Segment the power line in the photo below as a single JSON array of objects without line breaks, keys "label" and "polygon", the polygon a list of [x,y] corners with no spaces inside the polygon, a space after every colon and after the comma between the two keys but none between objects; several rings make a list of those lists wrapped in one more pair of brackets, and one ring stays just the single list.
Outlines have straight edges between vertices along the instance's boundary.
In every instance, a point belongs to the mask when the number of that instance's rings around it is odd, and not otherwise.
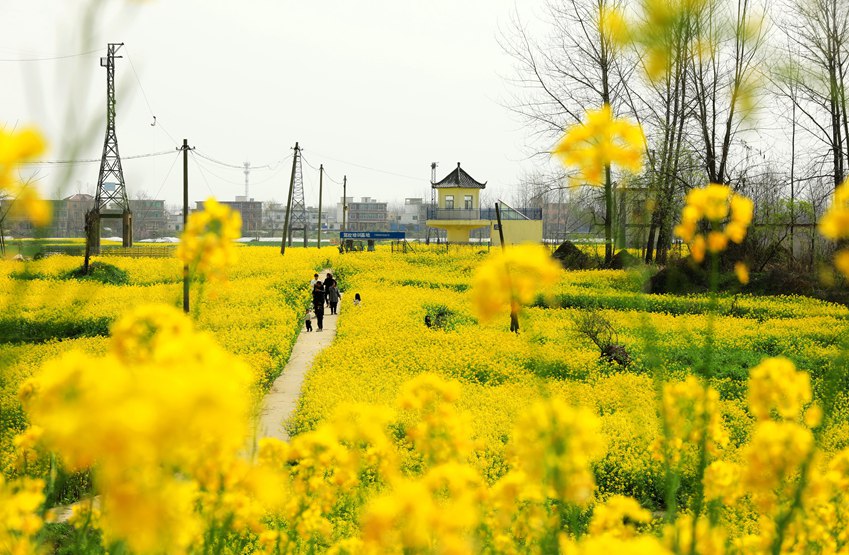
[{"label": "power line", "polygon": [[[68,164],[101,163],[101,158],[96,159],[66,160],[44,160],[24,162],[20,163],[23,165],[45,165]],[[161,156],[172,153],[174,151],[169,150],[167,151],[163,151],[130,156],[122,156],[121,160],[137,159]]]},{"label": "power line", "polygon": [[[342,183],[332,178],[328,173],[326,167],[324,170],[324,176],[330,181],[336,184],[341,186],[343,184]],[[314,166],[308,161],[304,158],[302,153],[302,160],[311,168],[316,171],[320,170]]]},{"label": "power line", "polygon": [[[239,163],[239,165],[221,161],[214,158],[199,151],[195,150],[194,152],[199,156],[209,161],[222,166],[243,171],[244,169],[244,165]],[[291,158],[291,154],[284,158],[275,162],[258,165],[251,165],[251,170],[260,169],[265,169],[272,170],[276,169],[278,165],[284,162],[289,158]]]},{"label": "power line", "polygon": [[416,177],[371,167],[334,158],[317,153],[316,154],[333,161],[376,172],[417,181],[428,181],[425,179],[420,177]]},{"label": "power line", "polygon": [[[211,195],[214,197],[216,196],[211,187],[204,171],[200,164],[198,162],[195,156],[193,156],[192,159],[199,171]],[[194,155],[195,151],[191,150],[190,152]]]},{"label": "power line", "polygon": [[127,59],[138,84],[140,90],[150,113],[153,118],[153,122],[150,126],[159,126],[169,139],[174,143],[178,143],[178,141],[170,134],[162,123],[158,121],[150,103],[128,51],[125,45],[124,49]]},{"label": "power line", "polygon": [[[159,195],[164,187],[167,181],[170,176],[175,165],[180,156],[180,152],[178,151],[176,156],[175,156],[169,169],[159,188],[155,194],[152,200],[156,200]],[[149,204],[143,213],[141,219],[144,220],[150,210],[153,207]]]},{"label": "power line", "polygon": [[60,56],[46,57],[32,58],[10,59],[0,59],[0,62],[8,62],[12,63],[23,62],[31,62],[48,61],[72,58],[84,56],[99,52],[101,51],[99,49],[89,51],[75,54],[64,55]]}]

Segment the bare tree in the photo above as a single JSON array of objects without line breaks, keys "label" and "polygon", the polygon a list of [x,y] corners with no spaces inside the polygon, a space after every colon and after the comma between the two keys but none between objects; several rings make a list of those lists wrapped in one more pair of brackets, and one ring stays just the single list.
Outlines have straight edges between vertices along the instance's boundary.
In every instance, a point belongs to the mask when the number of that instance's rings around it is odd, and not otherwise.
[{"label": "bare tree", "polygon": [[849,157],[846,146],[849,139],[849,115],[847,111],[846,85],[849,68],[849,4],[842,0],[790,0],[788,18],[782,22],[782,26],[789,39],[798,49],[800,61],[798,71],[790,75],[795,77],[794,85],[799,93],[791,100],[807,122],[806,128],[812,135],[826,144],[830,150],[832,180],[836,188],[845,179]]},{"label": "bare tree", "polygon": [[[608,14],[619,9],[623,4],[623,0],[549,0],[545,8],[549,23],[548,34],[541,42],[532,39],[527,28],[516,14],[510,36],[502,40],[502,47],[517,61],[517,76],[514,80],[520,91],[513,99],[511,109],[525,119],[534,130],[533,136],[549,146],[561,133],[564,127],[580,122],[586,110],[608,103],[615,112],[624,105],[624,91],[632,68],[622,65],[620,52],[609,37],[605,20]],[[605,173],[605,260],[609,263],[613,255],[613,178],[609,166]],[[548,147],[542,152],[536,150],[535,155],[548,154]]]}]

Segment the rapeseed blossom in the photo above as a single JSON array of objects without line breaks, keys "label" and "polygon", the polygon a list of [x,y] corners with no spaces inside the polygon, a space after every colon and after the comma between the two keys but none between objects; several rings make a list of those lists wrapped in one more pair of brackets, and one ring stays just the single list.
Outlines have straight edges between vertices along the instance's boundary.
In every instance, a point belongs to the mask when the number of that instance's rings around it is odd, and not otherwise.
[{"label": "rapeseed blossom", "polygon": [[43,226],[49,223],[51,216],[51,205],[42,199],[31,184],[21,183],[15,173],[21,163],[41,154],[46,150],[46,144],[44,138],[38,131],[32,128],[26,128],[20,131],[8,131],[0,128],[0,195],[9,196],[13,202],[11,209],[13,213],[21,215],[30,220],[37,226]]},{"label": "rapeseed blossom", "polygon": [[176,257],[189,267],[191,271],[214,281],[225,280],[227,269],[235,263],[236,255],[234,241],[241,236],[241,214],[233,210],[210,197],[204,203],[204,209],[190,214],[176,252]]},{"label": "rapeseed blossom", "polygon": [[38,515],[38,510],[46,500],[43,492],[45,485],[44,481],[39,479],[24,479],[8,482],[0,475],[0,552],[18,554],[37,553],[35,535],[40,531],[43,525],[43,521]]},{"label": "rapeseed blossom", "polygon": [[[711,387],[702,385],[696,376],[688,376],[684,381],[665,383],[663,389],[663,418],[673,445],[680,446],[686,443],[694,445],[705,439],[708,450],[714,454],[729,443],[728,434],[723,425],[719,407],[719,393]],[[708,438],[701,437],[706,429]]]},{"label": "rapeseed blossom", "polygon": [[138,552],[164,551],[182,552],[196,539],[202,525],[194,509],[205,483],[205,470],[211,460],[220,465],[232,459],[244,443],[250,412],[250,387],[254,376],[245,364],[219,348],[208,334],[194,331],[186,316],[172,307],[144,307],[130,313],[115,323],[112,350],[99,360],[75,351],[47,363],[39,375],[21,387],[21,400],[32,423],[42,429],[41,443],[59,454],[69,469],[95,468],[95,483],[102,497],[102,527],[107,538],[122,540]]},{"label": "rapeseed blossom", "polygon": [[[650,80],[656,81],[662,78],[669,72],[673,59],[673,54],[691,30],[693,18],[707,5],[707,0],[642,0],[640,19],[627,22],[621,9],[608,10],[604,15],[604,32],[619,47],[634,43],[642,52],[644,69]],[[703,51],[712,48],[709,37],[695,37],[700,40],[699,50]]]},{"label": "rapeseed blossom", "polygon": [[624,119],[614,118],[610,105],[605,104],[598,110],[587,111],[587,121],[570,126],[566,131],[565,135],[552,152],[568,167],[578,167],[578,173],[570,178],[573,184],[603,185],[605,180],[605,168],[615,164],[632,173],[638,173],[642,169],[645,146],[645,139],[641,127]]},{"label": "rapeseed blossom", "polygon": [[559,398],[536,402],[518,421],[512,436],[512,455],[515,466],[525,472],[530,483],[540,484],[546,497],[583,506],[590,501],[595,489],[595,481],[590,467],[591,463],[602,456],[605,449],[604,442],[599,433],[600,422],[596,416],[586,409],[569,407]]},{"label": "rapeseed blossom", "polygon": [[[831,206],[820,220],[818,227],[820,234],[833,241],[844,241],[849,239],[849,177],[834,190]],[[849,278],[849,249],[841,248],[834,254],[834,263],[837,270],[845,277]]]},{"label": "rapeseed blossom", "polygon": [[499,250],[494,253],[476,268],[472,281],[473,302],[478,316],[486,322],[509,305],[512,310],[518,310],[519,306],[532,302],[536,295],[557,283],[562,272],[560,265],[553,259],[548,251],[543,246],[527,244],[508,248],[503,252]]},{"label": "rapeseed blossom", "polygon": [[[706,187],[693,189],[688,192],[685,206],[682,211],[681,222],[674,230],[675,234],[689,244],[692,258],[698,263],[702,262],[706,251],[716,254],[725,250],[729,241],[740,244],[744,240],[753,215],[753,203],[749,198],[732,192],[727,185],[710,184]],[[707,221],[708,231],[707,236],[699,232],[699,227],[703,221]],[[727,219],[729,220],[723,229],[721,226]]]},{"label": "rapeseed blossom", "polygon": [[748,400],[751,413],[760,421],[769,420],[774,414],[784,420],[800,420],[803,415],[803,408],[812,401],[812,394],[809,373],[797,371],[793,362],[785,358],[768,358],[750,371]]}]

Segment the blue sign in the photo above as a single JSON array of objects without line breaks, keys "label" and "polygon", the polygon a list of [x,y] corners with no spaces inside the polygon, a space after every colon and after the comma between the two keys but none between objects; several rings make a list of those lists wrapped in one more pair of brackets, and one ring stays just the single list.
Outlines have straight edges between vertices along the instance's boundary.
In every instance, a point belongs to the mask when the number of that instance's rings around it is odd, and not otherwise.
[{"label": "blue sign", "polygon": [[393,232],[371,231],[340,231],[340,239],[354,239],[367,240],[384,239],[401,240],[405,239],[405,232]]}]

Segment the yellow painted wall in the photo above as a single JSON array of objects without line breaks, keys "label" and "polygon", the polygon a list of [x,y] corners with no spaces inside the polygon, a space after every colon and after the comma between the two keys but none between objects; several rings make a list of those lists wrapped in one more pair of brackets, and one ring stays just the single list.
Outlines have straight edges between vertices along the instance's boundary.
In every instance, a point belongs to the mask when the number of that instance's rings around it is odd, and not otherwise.
[{"label": "yellow painted wall", "polygon": [[[542,220],[504,220],[502,223],[504,236],[504,240],[507,245],[523,243],[527,242],[542,243],[543,237],[543,224]],[[490,221],[490,227],[491,239],[492,245],[501,245],[499,231],[496,229],[497,221]]]},{"label": "yellow painted wall", "polygon": [[479,198],[480,189],[476,188],[451,188],[441,188],[437,189],[438,193],[438,204],[439,208],[446,208],[445,201],[445,197],[452,195],[454,196],[454,209],[464,209],[464,196],[468,195],[472,195],[472,209],[480,209]]}]

